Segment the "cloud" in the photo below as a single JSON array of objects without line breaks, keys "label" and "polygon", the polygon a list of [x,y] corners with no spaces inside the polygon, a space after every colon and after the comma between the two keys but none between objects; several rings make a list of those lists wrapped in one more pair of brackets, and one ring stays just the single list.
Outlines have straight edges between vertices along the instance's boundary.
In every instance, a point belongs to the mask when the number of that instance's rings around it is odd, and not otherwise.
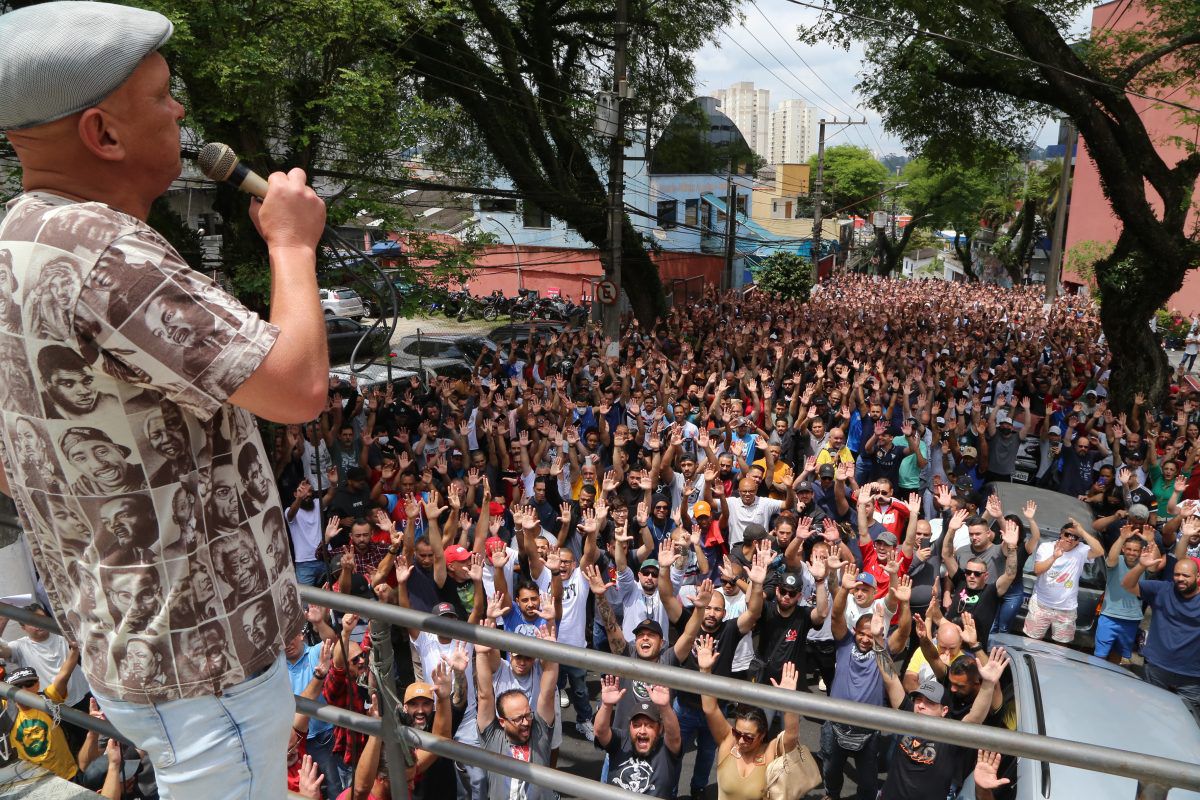
[{"label": "cloud", "polygon": [[[826,142],[855,144],[871,149],[878,155],[906,152],[898,138],[886,131],[879,115],[862,104],[862,99],[854,90],[860,72],[871,67],[863,61],[863,50],[856,42],[847,51],[827,45],[809,46],[797,41],[796,28],[814,22],[819,12],[779,0],[753,0],[742,6],[743,20],[730,26],[722,32],[717,42],[704,47],[695,57],[697,92],[708,95],[739,81],[752,81],[756,88],[770,89],[772,109],[785,99],[800,98],[819,109],[827,119],[867,119],[867,126],[848,126],[836,134],[831,130]],[[1056,143],[1058,126],[1054,121],[1038,119],[1031,122],[1031,135],[1037,135],[1037,142],[1043,145]],[[1071,28],[1077,36],[1088,30],[1092,9],[1085,8]]]}]

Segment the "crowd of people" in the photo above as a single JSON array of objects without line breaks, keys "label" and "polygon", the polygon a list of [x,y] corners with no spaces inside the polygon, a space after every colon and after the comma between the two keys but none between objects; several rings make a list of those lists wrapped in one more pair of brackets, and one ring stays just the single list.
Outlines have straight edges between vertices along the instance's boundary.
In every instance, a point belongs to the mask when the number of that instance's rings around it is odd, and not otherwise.
[{"label": "crowd of people", "polygon": [[[711,674],[982,725],[1015,726],[1008,654],[989,640],[997,631],[1074,643],[1082,574],[1090,561],[1103,558],[1107,583],[1095,630],[1094,655],[1136,668],[1147,682],[1177,693],[1200,722],[1200,445],[1200,398],[1177,372],[1167,401],[1118,412],[1107,406],[1109,359],[1091,302],[1066,296],[1044,311],[1039,290],[842,275],[818,286],[807,304],[711,291],[649,330],[631,322],[618,342],[587,328],[535,333],[480,356],[470,379],[371,386],[331,379],[328,408],[311,424],[269,427],[266,439],[300,582],[523,635]],[[945,797],[973,773],[978,797],[1004,796],[1016,778],[1012,758],[824,721],[815,754],[800,745],[805,719],[614,675],[592,676],[576,667],[365,620],[312,605],[284,649],[293,692],[369,715],[394,701],[407,724],[530,763],[555,766],[565,728],[603,752],[602,781],[649,796],[704,798],[712,783],[720,800],[765,798],[780,760],[793,759],[828,798],[840,798],[850,763],[859,800]],[[288,750],[289,786],[308,798],[382,798],[402,779],[413,798],[548,800],[550,790],[417,750],[411,764],[389,764],[380,739],[297,714]],[[114,797],[147,796],[149,763],[32,709],[20,708],[12,739],[19,755]],[[24,625],[25,637],[0,646],[11,679],[94,714],[65,640]],[[1093,516],[1042,531],[1032,499],[1007,508],[990,486],[1013,482],[1027,453],[1036,464],[1027,482],[1083,500]],[[219,599],[202,575],[187,586],[196,609]],[[270,638],[265,619],[245,614],[245,638]],[[199,658],[222,658],[223,643],[197,636]],[[696,755],[685,785],[683,755]]]}]

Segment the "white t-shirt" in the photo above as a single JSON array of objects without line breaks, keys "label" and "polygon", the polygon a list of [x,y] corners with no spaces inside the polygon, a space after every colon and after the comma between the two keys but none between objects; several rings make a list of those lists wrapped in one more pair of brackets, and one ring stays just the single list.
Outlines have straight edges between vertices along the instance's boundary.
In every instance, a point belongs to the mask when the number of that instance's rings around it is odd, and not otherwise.
[{"label": "white t-shirt", "polygon": [[[562,616],[558,628],[557,640],[561,643],[586,648],[586,616],[587,598],[591,587],[577,566],[568,578],[563,580]],[[549,576],[550,570],[544,569],[543,574]]]},{"label": "white t-shirt", "polygon": [[623,610],[622,628],[626,641],[633,642],[635,637],[633,631],[644,619],[651,619],[657,621],[666,636],[669,630],[669,618],[656,588],[649,596],[641,589],[639,577],[627,566],[617,577],[618,598]]},{"label": "white t-shirt", "polygon": [[[1079,578],[1089,558],[1090,547],[1084,542],[1080,542],[1071,550],[1065,553],[1048,569],[1037,578],[1034,588],[1034,594],[1040,607],[1061,611],[1074,611],[1078,605]],[[1041,562],[1050,557],[1054,549],[1055,541],[1047,541],[1039,544],[1035,554],[1035,562]]]},{"label": "white t-shirt", "polygon": [[845,617],[848,631],[853,632],[858,620],[866,614],[882,615],[883,619],[890,620],[893,614],[888,612],[885,598],[876,599],[868,608],[860,607],[851,596],[846,603]]},{"label": "white t-shirt", "polygon": [[287,520],[290,534],[297,563],[317,561],[316,551],[322,545],[321,513],[318,505],[314,503],[313,507],[308,510],[298,506],[294,519]]},{"label": "white t-shirt", "polygon": [[690,516],[692,506],[703,498],[706,481],[704,475],[698,472],[694,477],[691,487],[685,497],[684,492],[686,481],[682,472],[675,472],[669,488],[669,492],[672,508],[678,508],[682,505],[686,507]]},{"label": "white t-shirt", "polygon": [[758,523],[769,531],[771,517],[783,509],[784,505],[783,501],[758,496],[752,505],[746,506],[740,497],[736,496],[727,501],[729,508],[728,528],[729,532],[729,545],[731,549],[741,543],[745,526],[751,523]]},{"label": "white t-shirt", "polygon": [[[453,652],[456,642],[452,640],[444,644],[440,642],[436,634],[422,632],[411,641],[419,657],[425,680],[429,680],[436,666],[444,659],[449,660]],[[467,704],[462,720],[454,738],[460,741],[469,743],[478,741],[478,729],[476,725],[477,702],[474,673],[474,646],[470,643],[466,643],[469,660],[465,675],[467,687]]]},{"label": "white t-shirt", "polygon": [[[32,667],[37,673],[40,684],[43,689],[53,682],[61,666],[67,658],[69,648],[64,637],[51,633],[44,642],[35,642],[27,637],[21,637],[7,643],[12,653],[12,660],[21,666]],[[76,668],[68,679],[66,704],[73,706],[85,697],[90,690],[82,669]]]}]

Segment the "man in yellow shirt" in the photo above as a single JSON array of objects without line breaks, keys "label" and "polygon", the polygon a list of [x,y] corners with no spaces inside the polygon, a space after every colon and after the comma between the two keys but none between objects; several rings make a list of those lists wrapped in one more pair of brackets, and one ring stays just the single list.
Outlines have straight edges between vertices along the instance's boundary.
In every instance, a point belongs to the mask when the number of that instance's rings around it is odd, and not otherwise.
[{"label": "man in yellow shirt", "polygon": [[[10,732],[9,738],[17,754],[21,759],[54,773],[65,780],[75,780],[78,769],[63,731],[48,714],[39,709],[18,704],[16,718]],[[42,693],[48,699],[56,703],[61,703],[67,698],[67,683],[79,660],[78,649],[71,648],[54,680]],[[30,667],[21,667],[11,673],[8,680],[13,685],[35,693],[39,692],[39,681],[36,671]]]},{"label": "man in yellow shirt", "polygon": [[854,464],[855,460],[853,455],[846,445],[846,436],[844,431],[840,428],[835,427],[830,430],[825,446],[816,454],[818,468],[825,464],[835,464],[839,463]]}]

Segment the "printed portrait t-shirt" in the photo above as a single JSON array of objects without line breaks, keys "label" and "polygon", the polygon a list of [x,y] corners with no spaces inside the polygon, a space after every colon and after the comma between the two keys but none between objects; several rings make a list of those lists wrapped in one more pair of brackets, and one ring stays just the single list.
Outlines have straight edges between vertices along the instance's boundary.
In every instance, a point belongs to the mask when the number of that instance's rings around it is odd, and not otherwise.
[{"label": "printed portrait t-shirt", "polygon": [[167,241],[141,221],[99,203],[79,203],[50,193],[32,192],[14,198],[0,227],[0,294],[9,313],[0,317],[0,453],[30,548],[65,636],[81,650],[83,670],[93,691],[105,697],[145,703],[211,694],[239,683],[270,665],[303,623],[289,552],[287,528],[264,446],[252,416],[227,401],[266,357],[279,331],[187,265]]}]

